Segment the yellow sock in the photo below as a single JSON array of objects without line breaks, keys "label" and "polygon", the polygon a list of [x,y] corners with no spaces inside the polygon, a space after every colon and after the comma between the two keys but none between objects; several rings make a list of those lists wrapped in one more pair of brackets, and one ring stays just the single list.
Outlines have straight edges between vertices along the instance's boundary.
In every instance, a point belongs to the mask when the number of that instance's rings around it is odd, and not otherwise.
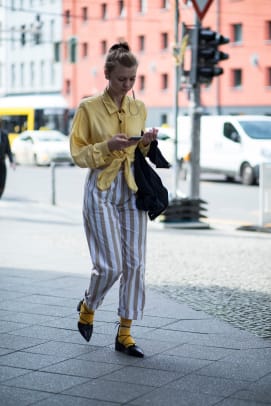
[{"label": "yellow sock", "polygon": [[89,309],[88,308],[84,302],[81,304],[80,311],[80,315],[79,322],[81,322],[83,324],[93,324],[94,318],[94,311],[93,311]]},{"label": "yellow sock", "polygon": [[119,343],[120,343],[126,347],[128,347],[135,344],[135,341],[131,335],[130,330],[132,324],[132,320],[121,318],[120,319],[120,325],[118,335],[118,339]]}]

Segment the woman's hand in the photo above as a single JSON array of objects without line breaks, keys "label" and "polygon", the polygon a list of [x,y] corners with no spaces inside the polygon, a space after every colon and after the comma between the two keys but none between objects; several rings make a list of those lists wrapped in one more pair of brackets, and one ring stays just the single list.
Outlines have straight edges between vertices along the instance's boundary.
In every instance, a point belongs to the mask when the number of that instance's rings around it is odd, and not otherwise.
[{"label": "woman's hand", "polygon": [[144,146],[146,146],[150,144],[153,141],[157,139],[158,129],[154,128],[151,128],[153,129],[146,131],[148,132],[143,133],[142,138],[142,142]]},{"label": "woman's hand", "polygon": [[108,141],[108,147],[110,151],[118,150],[122,150],[138,143],[138,140],[132,140],[128,138],[126,134],[122,133],[118,134],[117,134]]}]

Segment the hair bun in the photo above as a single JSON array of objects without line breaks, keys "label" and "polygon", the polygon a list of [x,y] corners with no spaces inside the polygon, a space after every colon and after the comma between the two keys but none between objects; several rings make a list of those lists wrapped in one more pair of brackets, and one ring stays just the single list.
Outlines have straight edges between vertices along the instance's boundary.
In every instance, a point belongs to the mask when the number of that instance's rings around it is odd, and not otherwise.
[{"label": "hair bun", "polygon": [[120,50],[124,50],[122,51],[129,52],[130,50],[130,48],[127,42],[119,42],[121,43],[114,44],[114,45],[110,47],[109,52],[115,51],[119,49]]}]

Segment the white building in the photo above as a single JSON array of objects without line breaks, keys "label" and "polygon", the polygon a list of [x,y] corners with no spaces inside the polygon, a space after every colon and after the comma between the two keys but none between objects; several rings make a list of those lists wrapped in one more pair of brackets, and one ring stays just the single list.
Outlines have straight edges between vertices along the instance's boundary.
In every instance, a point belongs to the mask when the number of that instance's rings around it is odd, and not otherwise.
[{"label": "white building", "polygon": [[62,0],[2,0],[0,4],[0,24],[2,15],[5,22],[4,24],[5,40],[3,37],[4,46],[0,47],[2,67],[4,78],[4,82],[1,91],[2,95],[10,97],[13,96],[53,95],[60,96],[62,89],[62,67],[60,55],[58,54],[62,38]]}]

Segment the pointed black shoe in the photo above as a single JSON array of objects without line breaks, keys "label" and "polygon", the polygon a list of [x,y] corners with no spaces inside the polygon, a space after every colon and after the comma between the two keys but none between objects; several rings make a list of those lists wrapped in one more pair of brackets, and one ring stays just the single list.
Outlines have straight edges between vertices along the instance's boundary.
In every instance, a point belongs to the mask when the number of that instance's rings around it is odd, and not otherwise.
[{"label": "pointed black shoe", "polygon": [[[91,324],[84,324],[79,321],[78,322],[78,329],[83,338],[88,342],[90,341],[92,335],[93,329],[93,325]],[[83,299],[78,303],[77,308],[77,310],[79,313],[80,314],[81,305],[83,304]]]},{"label": "pointed black shoe", "polygon": [[126,354],[132,356],[142,358],[144,357],[144,353],[142,349],[136,345],[135,344],[128,347],[126,347],[118,341],[118,333],[115,340],[115,350]]}]

